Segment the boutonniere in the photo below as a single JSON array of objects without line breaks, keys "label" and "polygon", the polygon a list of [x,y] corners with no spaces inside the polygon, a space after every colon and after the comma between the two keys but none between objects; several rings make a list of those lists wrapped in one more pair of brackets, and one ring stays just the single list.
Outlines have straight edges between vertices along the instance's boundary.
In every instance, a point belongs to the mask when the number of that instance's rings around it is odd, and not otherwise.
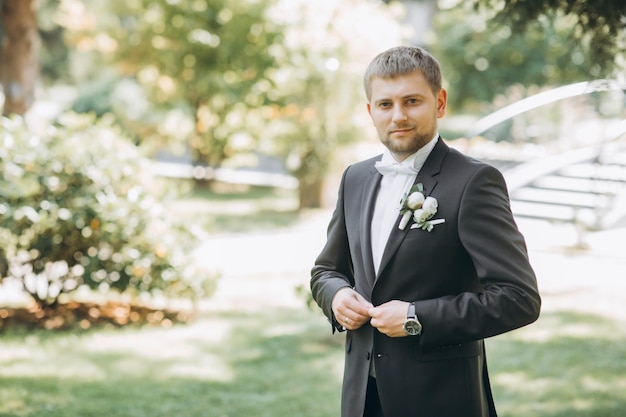
[{"label": "boutonniere", "polygon": [[446,219],[439,219],[431,220],[436,213],[438,208],[438,203],[436,199],[432,197],[425,197],[423,193],[424,188],[420,182],[411,187],[408,193],[404,195],[401,201],[401,207],[400,212],[402,216],[399,226],[399,230],[404,230],[412,217],[415,223],[410,228],[420,228],[429,232],[432,231],[433,227],[438,224],[444,223]]}]

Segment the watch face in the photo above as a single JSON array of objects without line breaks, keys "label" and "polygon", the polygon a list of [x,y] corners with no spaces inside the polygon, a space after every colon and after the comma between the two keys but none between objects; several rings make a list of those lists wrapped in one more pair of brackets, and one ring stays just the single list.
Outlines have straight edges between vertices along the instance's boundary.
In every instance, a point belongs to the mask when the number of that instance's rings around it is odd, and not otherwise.
[{"label": "watch face", "polygon": [[420,323],[416,320],[412,319],[408,319],[404,324],[404,328],[407,333],[412,336],[418,335],[421,333],[422,327]]}]

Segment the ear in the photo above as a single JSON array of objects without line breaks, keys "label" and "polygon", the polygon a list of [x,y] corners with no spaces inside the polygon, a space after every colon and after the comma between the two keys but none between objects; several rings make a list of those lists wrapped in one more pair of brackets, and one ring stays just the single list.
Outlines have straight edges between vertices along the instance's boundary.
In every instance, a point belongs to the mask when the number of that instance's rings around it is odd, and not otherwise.
[{"label": "ear", "polygon": [[368,113],[370,116],[370,117],[372,116],[371,109],[371,105],[368,101],[367,105],[367,109]]},{"label": "ear", "polygon": [[439,90],[436,100],[437,98],[437,118],[442,118],[445,114],[447,102],[447,91],[443,88]]}]

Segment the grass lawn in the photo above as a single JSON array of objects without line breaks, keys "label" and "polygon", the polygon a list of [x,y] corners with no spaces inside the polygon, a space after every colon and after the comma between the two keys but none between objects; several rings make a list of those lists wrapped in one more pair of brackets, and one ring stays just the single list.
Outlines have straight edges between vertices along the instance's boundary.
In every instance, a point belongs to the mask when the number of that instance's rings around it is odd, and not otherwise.
[{"label": "grass lawn", "polygon": [[625,415],[626,405],[626,331],[623,322],[613,321],[597,315],[572,312],[545,313],[538,322],[526,328],[487,341],[488,358],[493,388],[499,415],[505,417],[541,416],[546,417],[620,417]]},{"label": "grass lawn", "polygon": [[188,325],[168,328],[133,328],[50,333],[43,331],[3,334],[0,341],[0,416],[98,417],[189,417],[212,416],[218,417],[333,416],[338,408],[342,352],[340,338],[331,339],[327,324],[318,314],[303,309],[299,310],[270,309],[264,312],[244,313],[226,312],[205,316]]},{"label": "grass lawn", "polygon": [[[153,327],[62,332],[33,331],[27,334],[15,331],[2,335],[0,341],[0,416],[166,417],[278,417],[282,416],[325,417],[337,416],[342,362],[342,337],[331,337],[326,321],[315,311],[272,308],[266,310],[246,313],[228,312],[207,315],[188,325],[161,329]],[[626,332],[611,321],[590,315],[564,313],[546,315],[537,325],[488,341],[491,375],[500,416],[589,417],[622,417],[626,407]]]},{"label": "grass lawn", "polygon": [[[249,304],[252,299],[272,299],[272,294],[257,294],[259,286],[250,289],[244,301],[225,303],[219,297],[237,292],[217,292],[215,301],[221,308],[211,308],[212,300],[208,300],[198,319],[188,324],[163,327],[94,328],[81,331],[27,331],[14,329],[0,333],[0,417],[285,417],[337,417],[343,364],[343,335],[331,336],[329,326],[318,310],[308,310],[304,304]],[[497,407],[501,417],[623,417],[626,409],[626,329],[624,315],[599,314],[565,303],[562,308],[547,308],[536,324],[487,341],[488,358]],[[297,225],[301,218],[292,208],[294,195],[252,190],[232,196],[204,193],[191,196],[176,209],[195,216],[201,222],[221,215],[217,231],[245,234],[258,225],[265,231]],[[554,292],[547,291],[544,297],[547,307],[557,298],[582,297],[589,303],[602,304],[602,300],[569,285],[564,279]],[[243,277],[225,275],[224,282],[235,287],[254,280],[277,279],[269,270]],[[266,216],[277,199],[281,209]],[[303,275],[310,265],[302,265]]]},{"label": "grass lawn", "polygon": [[299,217],[297,197],[297,191],[262,187],[229,186],[222,192],[215,192],[208,189],[198,189],[179,199],[169,206],[178,215],[193,218],[196,225],[217,233],[245,233],[252,229],[256,231],[288,227],[296,223]]}]

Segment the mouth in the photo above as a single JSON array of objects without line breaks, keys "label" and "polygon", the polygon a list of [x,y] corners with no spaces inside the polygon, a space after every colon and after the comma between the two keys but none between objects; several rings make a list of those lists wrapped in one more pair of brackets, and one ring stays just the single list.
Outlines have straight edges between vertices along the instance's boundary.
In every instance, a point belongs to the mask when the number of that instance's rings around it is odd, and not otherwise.
[{"label": "mouth", "polygon": [[393,134],[398,135],[406,134],[412,130],[412,128],[406,127],[407,128],[395,129],[390,131],[389,133],[393,135]]}]

